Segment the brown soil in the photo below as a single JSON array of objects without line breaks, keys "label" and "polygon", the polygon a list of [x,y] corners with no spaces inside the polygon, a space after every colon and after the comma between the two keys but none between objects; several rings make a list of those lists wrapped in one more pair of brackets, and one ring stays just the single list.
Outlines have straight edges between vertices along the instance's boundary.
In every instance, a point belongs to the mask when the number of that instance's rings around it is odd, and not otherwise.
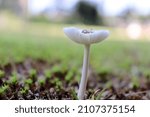
[{"label": "brown soil", "polygon": [[[45,70],[50,70],[51,72],[52,67],[59,63],[55,62],[52,64],[50,64],[42,60],[38,60],[34,61],[29,59],[25,61],[20,63],[11,63],[4,66],[0,66],[0,69],[5,72],[4,76],[0,78],[0,87],[2,87],[6,85],[10,86],[9,87],[5,92],[0,94],[0,99],[9,100],[31,100],[35,99],[56,100],[73,100],[77,99],[76,95],[77,93],[79,81],[76,77],[77,77],[77,74],[74,70],[73,75],[69,80],[65,80],[65,78],[71,68],[66,70],[59,70],[52,73],[50,77],[46,76],[44,73]],[[146,99],[146,100],[150,99],[150,76],[145,76],[141,74],[137,76],[136,81],[133,81],[132,77],[128,74],[123,75],[104,72],[100,73],[95,73],[93,69],[90,69],[89,80],[88,79],[87,91],[85,95],[85,99],[92,99],[117,100],[142,100]],[[11,77],[12,77],[14,72],[16,73],[17,81],[15,82],[10,82]],[[32,83],[26,83],[27,78],[28,79],[32,79]],[[36,73],[31,75],[30,71],[35,69]],[[26,91],[23,94],[22,90],[25,90],[25,87],[28,87]],[[42,81],[43,79],[43,82],[39,82]]]}]

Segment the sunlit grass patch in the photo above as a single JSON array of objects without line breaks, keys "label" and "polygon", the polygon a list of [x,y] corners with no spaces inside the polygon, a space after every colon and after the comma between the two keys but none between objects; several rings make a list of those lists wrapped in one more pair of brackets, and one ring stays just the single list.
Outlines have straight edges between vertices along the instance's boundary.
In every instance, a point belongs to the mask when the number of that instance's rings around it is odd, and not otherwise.
[{"label": "sunlit grass patch", "polygon": [[[28,22],[25,26],[21,24],[17,30],[13,29],[14,28],[0,30],[0,99],[8,98],[6,99],[77,99],[76,94],[78,89],[78,85],[80,81],[82,64],[83,46],[78,45],[67,39],[63,32],[63,27],[70,26],[69,24],[33,23]],[[100,44],[97,44],[91,48],[90,65],[90,72],[89,76],[88,89],[86,93],[86,99],[135,99],[133,98],[144,99],[144,95],[148,100],[149,99],[145,91],[148,91],[150,82],[150,73],[149,69],[150,65],[150,54],[149,41],[141,40],[134,41],[129,39],[125,34],[124,30],[97,26],[93,26],[75,25],[83,28],[92,28],[96,29],[103,28],[109,29],[112,35],[105,41]],[[143,97],[136,96],[134,95],[130,96],[125,94],[134,94],[130,92],[138,93],[142,94]],[[120,95],[118,89],[122,89]],[[118,30],[120,31],[118,36]]]}]

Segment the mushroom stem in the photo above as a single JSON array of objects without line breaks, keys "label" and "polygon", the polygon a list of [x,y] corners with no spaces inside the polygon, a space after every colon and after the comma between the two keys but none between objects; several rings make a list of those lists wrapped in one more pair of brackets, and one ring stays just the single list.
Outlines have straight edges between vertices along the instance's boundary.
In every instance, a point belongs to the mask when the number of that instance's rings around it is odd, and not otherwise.
[{"label": "mushroom stem", "polygon": [[84,95],[86,90],[87,80],[88,80],[87,76],[88,72],[89,60],[90,46],[91,45],[85,45],[84,50],[83,66],[82,69],[82,75],[79,88],[78,94],[78,98],[79,100],[83,100],[84,99]]}]

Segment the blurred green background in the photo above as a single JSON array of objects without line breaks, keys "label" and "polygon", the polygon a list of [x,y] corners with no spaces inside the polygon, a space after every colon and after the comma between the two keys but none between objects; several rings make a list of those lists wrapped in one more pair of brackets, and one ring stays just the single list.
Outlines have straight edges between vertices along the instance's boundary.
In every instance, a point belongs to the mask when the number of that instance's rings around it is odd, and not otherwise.
[{"label": "blurred green background", "polygon": [[[101,0],[96,2],[88,0],[79,0],[73,3],[69,2],[65,0],[55,0],[54,3],[56,4],[45,3],[45,6],[39,2],[35,0],[0,0],[0,66],[8,65],[6,64],[11,63],[15,63],[24,61],[28,59],[37,60],[42,60],[46,61],[51,64],[57,62],[71,68],[75,67],[80,69],[82,66],[83,46],[75,43],[70,40],[65,36],[63,32],[63,28],[72,26],[76,27],[92,29],[106,29],[111,31],[109,38],[105,41],[99,44],[92,45],[91,51],[90,62],[90,66],[97,72],[107,71],[113,73],[121,74],[128,73],[134,74],[138,73],[145,74],[150,74],[149,67],[150,69],[150,51],[149,42],[150,22],[149,20],[150,16],[150,12],[146,14],[142,14],[133,4],[127,4],[127,6],[122,8],[122,10],[115,14],[111,13],[106,13],[107,9],[106,5],[104,0]],[[40,10],[40,3],[42,8]]]}]

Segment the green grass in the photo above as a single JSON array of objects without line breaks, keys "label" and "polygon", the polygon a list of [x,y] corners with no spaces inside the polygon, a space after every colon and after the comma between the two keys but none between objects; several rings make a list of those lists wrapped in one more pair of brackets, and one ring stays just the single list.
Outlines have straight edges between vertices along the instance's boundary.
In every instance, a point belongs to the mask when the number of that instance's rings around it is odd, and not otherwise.
[{"label": "green grass", "polygon": [[[63,28],[71,25],[62,24],[40,23],[26,23],[16,20],[12,21],[12,19],[9,24],[2,28],[0,26],[0,98],[4,99],[8,98],[9,99],[35,99],[34,97],[27,97],[32,95],[32,93],[38,93],[39,97],[37,99],[49,99],[44,95],[48,94],[53,97],[50,99],[59,99],[60,93],[64,97],[70,94],[71,99],[77,99],[76,90],[80,81],[82,64],[83,56],[83,45],[76,44],[66,37],[63,32]],[[147,82],[143,86],[149,86],[150,76],[150,49],[149,44],[150,42],[143,38],[137,41],[130,40],[125,34],[125,30],[116,28],[110,28],[94,26],[75,25],[75,26],[84,28],[95,29],[109,29],[111,33],[110,37],[106,40],[101,43],[92,45],[91,49],[90,58],[90,66],[91,72],[89,80],[89,85],[87,91],[89,95],[87,99],[103,99],[105,92],[112,87],[119,84],[120,85],[119,90],[127,79],[128,84],[125,88],[129,88],[129,91],[133,89],[140,88],[142,83]],[[30,61],[31,58],[39,67],[27,68],[24,73],[23,67],[27,58]],[[43,60],[47,64],[38,64],[37,60]],[[23,62],[21,69],[17,65],[13,63]],[[10,74],[9,68],[13,67]],[[38,69],[45,67],[41,71]],[[19,75],[19,70],[23,70]],[[57,93],[56,97],[53,93]],[[141,84],[141,79],[143,80]]]},{"label": "green grass", "polygon": [[[58,61],[62,62],[61,63],[61,67],[71,67],[72,69],[75,67],[80,69],[82,65],[83,49],[83,45],[80,45],[73,42],[66,37],[63,32],[63,27],[69,26],[71,25],[55,24],[49,24],[31,23],[27,23],[29,24],[24,24],[19,27],[21,28],[9,28],[4,30],[0,30],[0,65],[4,65],[8,63],[15,62],[19,62],[23,61],[28,58],[36,59],[40,59],[48,61],[50,63]],[[91,50],[90,63],[91,67],[95,69],[98,72],[102,71],[109,72],[109,71],[118,73],[131,72],[132,70],[132,66],[136,66],[138,69],[140,71],[148,73],[148,69],[150,65],[150,49],[149,44],[150,42],[146,41],[132,41],[128,39],[123,36],[117,35],[116,30],[114,29],[110,29],[111,33],[110,37],[105,41],[98,44],[92,45]],[[93,26],[85,26],[90,28]],[[82,26],[76,25],[80,27],[86,27]],[[97,29],[100,27],[93,27]]]}]

